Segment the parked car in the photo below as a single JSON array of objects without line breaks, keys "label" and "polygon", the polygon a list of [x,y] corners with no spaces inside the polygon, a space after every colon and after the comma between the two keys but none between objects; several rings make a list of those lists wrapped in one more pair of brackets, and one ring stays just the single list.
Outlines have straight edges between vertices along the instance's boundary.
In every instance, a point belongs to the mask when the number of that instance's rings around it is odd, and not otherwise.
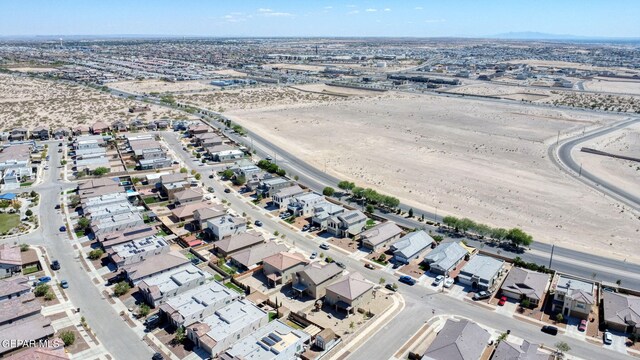
[{"label": "parked car", "polygon": [[318,256],[317,251],[316,253],[315,251],[311,253],[310,258],[310,259],[314,259]]},{"label": "parked car", "polygon": [[61,226],[59,229],[60,232],[65,232],[66,230],[66,226]]},{"label": "parked car", "polygon": [[209,179],[213,179],[214,177],[213,173],[212,175],[211,173],[209,176]]},{"label": "parked car", "polygon": [[319,247],[324,250],[329,250],[330,248],[328,244],[324,243],[319,246]]},{"label": "parked car", "polygon": [[504,306],[505,302],[506,304],[507,298],[506,296],[502,296],[499,301],[498,304],[500,306]]},{"label": "parked car", "polygon": [[153,314],[155,315],[152,315],[145,320],[144,324],[147,329],[152,329],[156,327],[160,322],[161,319],[159,315],[157,314]]},{"label": "parked car", "polygon": [[446,288],[450,288],[454,283],[454,279],[452,278],[448,278],[446,279],[445,279],[444,283],[444,287]]},{"label": "parked car", "polygon": [[365,268],[374,270],[375,268],[375,266],[371,265],[373,264],[367,263],[363,266],[365,266]]},{"label": "parked car", "polygon": [[579,327],[578,325],[578,330],[582,332],[586,331],[587,325],[587,320],[583,319],[584,320],[581,320]]},{"label": "parked car", "polygon": [[229,193],[232,191],[228,188],[225,188],[224,191],[225,193]]},{"label": "parked car", "polygon": [[442,283],[444,279],[444,276],[442,275],[438,275],[434,280],[432,283],[433,286],[437,286],[441,284],[439,283]]},{"label": "parked car", "polygon": [[210,192],[214,192],[214,188],[213,187],[209,187],[206,189]]},{"label": "parked car", "polygon": [[607,345],[611,345],[613,341],[613,338],[611,333],[607,330],[606,330],[603,335],[603,343]]},{"label": "parked car", "polygon": [[256,220],[254,223],[255,225],[259,227],[263,226],[263,224],[260,220]]},{"label": "parked car", "polygon": [[58,153],[62,153],[63,151],[63,149],[58,149]]},{"label": "parked car", "polygon": [[302,227],[302,231],[306,231],[309,230],[310,226],[307,224]]},{"label": "parked car", "polygon": [[51,281],[51,277],[47,276],[42,276],[44,277],[41,277],[37,280],[41,283],[47,283]]},{"label": "parked car", "polygon": [[413,285],[417,282],[414,279],[409,276],[405,275],[401,276],[400,275],[399,282],[400,282],[404,283],[408,285]]},{"label": "parked car", "polygon": [[474,294],[473,299],[474,300],[480,300],[487,299],[491,297],[491,295],[489,292],[485,291],[481,291]]},{"label": "parked car", "polygon": [[554,326],[548,325],[546,325],[541,328],[542,333],[543,332],[552,335],[556,336],[558,332],[558,328]]},{"label": "parked car", "polygon": [[54,270],[59,270],[61,268],[60,264],[58,260],[53,260],[51,264],[51,269]]},{"label": "parked car", "polygon": [[391,291],[395,292],[398,290],[393,286],[394,285],[389,283],[385,285],[385,288]]},{"label": "parked car", "polygon": [[62,280],[60,283],[60,286],[64,289],[68,288],[69,286],[67,281],[66,280]]},{"label": "parked car", "polygon": [[55,209],[60,209],[61,208],[60,204],[56,204]]},{"label": "parked car", "polygon": [[346,265],[344,263],[340,262],[335,262],[337,266],[338,265],[340,268],[345,269],[346,269]]},{"label": "parked car", "polygon": [[160,353],[156,353],[152,356],[152,360],[164,360],[164,358],[162,354]]},{"label": "parked car", "polygon": [[269,156],[268,155],[265,159],[265,160],[270,161],[272,161],[272,158]]}]

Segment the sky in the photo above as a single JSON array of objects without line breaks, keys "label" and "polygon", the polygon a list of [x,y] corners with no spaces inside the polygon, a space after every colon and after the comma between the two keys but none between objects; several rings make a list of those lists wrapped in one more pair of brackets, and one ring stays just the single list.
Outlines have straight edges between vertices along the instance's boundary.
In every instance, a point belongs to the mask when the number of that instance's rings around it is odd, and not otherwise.
[{"label": "sky", "polygon": [[35,35],[108,35],[121,34],[232,37],[334,36],[441,37],[480,37],[513,32],[535,32],[593,37],[640,37],[640,0],[440,0],[436,1],[414,0],[361,1],[279,0],[270,1],[244,0],[155,0],[151,1],[133,0],[0,0],[0,36]]}]

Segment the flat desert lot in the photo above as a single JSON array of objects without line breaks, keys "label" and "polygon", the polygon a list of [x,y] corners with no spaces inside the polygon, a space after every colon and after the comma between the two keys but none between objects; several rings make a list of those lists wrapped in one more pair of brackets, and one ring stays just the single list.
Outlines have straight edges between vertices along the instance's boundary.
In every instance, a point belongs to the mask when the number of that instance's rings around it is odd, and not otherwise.
[{"label": "flat desert lot", "polygon": [[62,126],[73,127],[83,123],[89,125],[99,120],[110,123],[116,120],[129,120],[137,117],[144,120],[151,120],[163,118],[184,118],[181,113],[150,104],[151,111],[133,114],[128,112],[128,108],[139,103],[124,99],[116,98],[106,93],[78,85],[70,85],[65,83],[10,75],[0,74],[0,120],[1,128],[6,130],[18,127],[33,128],[42,125],[47,125],[53,128]]},{"label": "flat desert lot", "polygon": [[269,137],[279,146],[322,169],[326,166],[328,171],[340,178],[353,180],[360,186],[368,186],[398,197],[404,202],[418,208],[434,210],[437,205],[438,213],[467,217],[493,226],[508,227],[518,226],[533,234],[536,241],[549,242],[590,252],[594,247],[607,250],[610,255],[628,257],[628,249],[634,247],[640,225],[637,215],[621,211],[620,206],[561,172],[547,157],[548,146],[555,141],[558,131],[566,134],[621,119],[610,115],[596,115],[475,100],[418,95],[386,93],[382,96],[321,103],[310,103],[288,108],[279,106],[230,111],[225,113],[242,125]]},{"label": "flat desert lot", "polygon": [[573,157],[577,162],[582,164],[584,170],[588,171],[594,175],[599,177],[622,188],[636,196],[640,196],[640,162],[619,159],[581,152],[579,148],[583,146],[615,154],[640,158],[640,124],[637,123],[632,126],[613,132],[601,137],[582,143],[573,150]]},{"label": "flat desert lot", "polygon": [[140,94],[145,93],[150,93],[154,92],[161,93],[188,92],[195,91],[211,91],[219,88],[209,84],[211,82],[206,80],[184,81],[169,82],[155,79],[151,80],[143,80],[125,81],[109,83],[108,87],[130,93]]},{"label": "flat desert lot", "polygon": [[592,80],[584,82],[584,86],[585,90],[603,92],[619,93],[635,95],[640,95],[640,80],[615,80],[599,78],[596,77]]}]

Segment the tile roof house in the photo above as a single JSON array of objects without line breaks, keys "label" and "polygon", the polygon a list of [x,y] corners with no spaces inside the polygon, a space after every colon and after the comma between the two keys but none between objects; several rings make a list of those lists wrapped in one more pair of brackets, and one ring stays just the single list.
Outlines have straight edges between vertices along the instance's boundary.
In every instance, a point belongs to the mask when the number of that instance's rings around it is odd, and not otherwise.
[{"label": "tile roof house", "polygon": [[182,326],[188,326],[201,319],[211,315],[217,310],[229,304],[233,301],[241,299],[242,295],[235,291],[230,289],[218,282],[212,281],[201,285],[169,298],[165,303],[160,306],[160,310],[164,313],[172,324],[177,327]]},{"label": "tile roof house", "polygon": [[[39,340],[47,338],[54,334],[54,330],[51,324],[51,320],[44,317],[41,313],[42,307],[33,294],[34,293],[30,293],[23,296],[0,302],[0,339]],[[0,341],[0,355],[4,354],[21,346],[18,342],[10,342]]]},{"label": "tile roof house", "polygon": [[0,302],[25,295],[31,292],[31,285],[27,277],[22,276],[18,276],[5,279],[0,279]]},{"label": "tile roof house", "polygon": [[459,282],[466,285],[470,285],[474,289],[486,290],[493,289],[495,282],[502,272],[505,261],[488,256],[476,255],[462,268],[457,278]]},{"label": "tile roof house", "polygon": [[186,335],[196,346],[201,348],[214,358],[219,354],[230,347],[241,339],[247,336],[266,325],[269,321],[268,313],[253,304],[245,300],[239,300],[230,303],[229,305],[217,310],[214,314],[204,318],[192,324],[186,328]]},{"label": "tile roof house", "polygon": [[196,213],[201,210],[209,208],[213,205],[209,202],[192,202],[177,206],[171,210],[172,216],[179,221],[190,221],[195,219]]},{"label": "tile roof house", "polygon": [[230,236],[213,243],[217,253],[224,257],[227,257],[246,249],[264,243],[265,239],[262,234],[255,231],[248,232],[245,232]]},{"label": "tile roof house", "polygon": [[272,204],[276,206],[279,210],[286,208],[289,203],[290,199],[303,194],[304,191],[299,185],[295,184],[295,185],[282,188],[278,190],[273,194],[271,198],[272,200]]},{"label": "tile roof house", "polygon": [[547,360],[551,359],[550,355],[539,352],[540,345],[531,343],[526,340],[525,339],[521,345],[516,345],[507,341],[500,341],[491,359],[494,360]]},{"label": "tile roof house", "polygon": [[203,196],[202,192],[194,189],[189,188],[175,193],[173,195],[173,199],[176,205],[182,205],[195,202],[202,200]]},{"label": "tile roof house", "polygon": [[298,294],[307,294],[315,299],[319,299],[325,296],[326,291],[326,287],[330,284],[342,274],[342,270],[336,263],[330,263],[322,265],[318,262],[315,262],[308,265],[302,270],[297,273],[297,277],[292,287]]},{"label": "tile roof house", "polygon": [[424,258],[423,262],[430,266],[430,271],[437,274],[447,275],[469,254],[468,251],[457,242],[452,242],[450,243],[442,243],[440,244],[428,254]]},{"label": "tile roof house", "polygon": [[294,280],[297,272],[303,270],[304,268],[309,262],[302,254],[298,253],[280,252],[280,253],[272,255],[263,259],[263,271],[270,286],[275,286],[278,284],[286,284]]},{"label": "tile roof house", "polygon": [[528,299],[532,305],[537,305],[543,298],[549,282],[549,275],[522,268],[512,267],[501,287],[501,291],[503,295],[513,299],[519,300]]},{"label": "tile roof house", "polygon": [[337,204],[332,203],[327,201],[316,205],[312,210],[313,214],[311,221],[311,225],[318,226],[322,230],[327,229],[329,217],[340,215],[346,211],[345,208]]},{"label": "tile roof house", "polygon": [[129,281],[136,285],[141,281],[152,276],[177,268],[184,266],[182,265],[190,264],[190,260],[180,253],[175,251],[170,251],[170,252],[153,256],[148,258],[141,262],[125,266],[123,268]]},{"label": "tile roof house", "polygon": [[366,228],[367,216],[359,210],[349,210],[330,216],[326,222],[326,230],[330,233],[339,238],[353,236],[361,233]]},{"label": "tile roof house", "polygon": [[224,215],[228,212],[225,207],[221,205],[212,205],[204,208],[200,208],[193,212],[193,216],[194,220],[199,224],[199,228],[203,230],[207,228],[207,220],[215,219]]},{"label": "tile roof house", "polygon": [[17,246],[10,246],[7,244],[0,244],[0,278],[8,277],[16,273],[20,273],[22,266],[22,258],[20,252],[20,248]]},{"label": "tile roof house", "polygon": [[264,258],[289,250],[287,246],[283,244],[279,244],[272,241],[266,243],[260,244],[235,253],[231,255],[231,262],[235,264],[240,269],[250,269],[262,263]]},{"label": "tile roof house", "polygon": [[636,334],[640,334],[640,297],[618,293],[608,292],[603,292],[603,300],[604,320],[606,327],[614,330]]},{"label": "tile roof house", "polygon": [[552,311],[561,312],[565,317],[570,316],[574,316],[583,319],[587,319],[593,305],[596,304],[595,289],[595,283],[576,278],[574,278],[564,275],[559,275],[552,284],[551,289],[554,294],[552,306]]},{"label": "tile roof house", "polygon": [[423,230],[412,232],[403,237],[391,246],[391,250],[393,251],[395,261],[404,264],[408,263],[413,259],[417,259],[420,254],[428,248],[431,247],[434,242],[433,238]]},{"label": "tile roof house", "polygon": [[190,290],[198,287],[204,284],[206,280],[206,273],[191,263],[171,269],[167,271],[150,276],[138,283],[139,292],[147,303],[152,307],[156,307],[164,303],[171,298]]},{"label": "tile roof house", "polygon": [[364,278],[360,273],[355,272],[344,276],[335,282],[326,287],[325,301],[328,305],[333,306],[337,309],[345,310],[349,313],[354,313],[358,308],[363,306],[371,301],[374,284]]},{"label": "tile roof house", "polygon": [[107,132],[111,130],[110,129],[109,125],[103,122],[99,121],[97,121],[91,126],[91,130],[92,134],[102,134]]},{"label": "tile roof house", "polygon": [[402,229],[393,222],[389,221],[377,225],[365,231],[360,234],[360,239],[362,246],[371,250],[376,251],[391,244],[401,236]]},{"label": "tile roof house", "polygon": [[219,358],[221,360],[236,360],[240,359],[253,360],[279,360],[298,359],[300,354],[305,350],[304,344],[310,340],[310,335],[301,330],[297,330],[284,323],[279,320],[275,320],[241,340],[223,353]]},{"label": "tile roof house", "polygon": [[467,320],[458,320],[448,319],[445,324],[424,354],[422,359],[427,360],[479,360],[487,347],[490,336],[488,332],[477,324]]}]

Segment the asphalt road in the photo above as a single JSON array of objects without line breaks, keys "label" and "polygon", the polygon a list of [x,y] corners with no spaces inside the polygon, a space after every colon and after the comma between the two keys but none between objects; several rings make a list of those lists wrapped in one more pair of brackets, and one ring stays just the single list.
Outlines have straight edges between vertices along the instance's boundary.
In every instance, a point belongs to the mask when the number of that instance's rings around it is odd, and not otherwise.
[{"label": "asphalt road", "polygon": [[[551,345],[559,341],[566,341],[572,349],[570,354],[587,359],[629,359],[626,355],[562,335],[553,337],[540,332],[540,327],[510,318],[466,302],[457,300],[422,286],[409,286],[399,283],[399,292],[404,298],[406,305],[383,329],[372,336],[360,347],[350,355],[349,359],[387,359],[392,357],[405,342],[413,336],[416,332],[432,315],[431,310],[435,309],[436,315],[447,314],[463,316],[502,331],[510,330],[513,335],[535,342]],[[298,249],[305,252],[321,251],[318,247],[321,241],[305,237],[304,233],[292,230],[277,218],[267,215],[262,211],[242,200],[242,195],[235,192],[224,193],[225,186],[215,179],[209,179],[207,174],[203,173],[202,183],[206,187],[213,187],[218,198],[227,200],[230,207],[253,221],[260,220],[264,223],[263,229],[272,234],[276,231],[285,236],[284,240]],[[351,272],[357,271],[376,284],[382,276],[388,282],[396,282],[396,276],[381,270],[369,270],[364,267],[362,262],[346,256],[341,252],[331,249],[323,252],[337,261],[343,262]],[[202,169],[182,147],[176,132],[162,132],[164,139],[186,167],[198,170]]]},{"label": "asphalt road", "polygon": [[[615,125],[587,133],[587,134],[575,137],[564,142],[557,147],[557,152],[559,161],[563,166],[559,167],[564,170],[570,169],[570,174],[576,177],[581,181],[597,190],[618,200],[628,205],[637,211],[640,211],[640,197],[630,193],[624,189],[601,178],[591,173],[575,161],[571,155],[573,149],[580,144],[587,141],[613,132],[634,124],[640,122],[640,118],[633,118],[621,122]],[[590,155],[593,156],[601,156],[599,155]]]},{"label": "asphalt road", "polygon": [[99,341],[115,359],[149,359],[154,354],[151,350],[127,324],[121,319],[119,315],[103,296],[93,283],[89,274],[85,271],[80,262],[78,250],[74,250],[66,234],[59,231],[59,227],[65,223],[64,215],[59,210],[55,210],[55,205],[60,203],[60,192],[75,188],[77,184],[62,182],[58,177],[61,169],[58,168],[61,154],[57,153],[57,142],[49,142],[51,148],[49,165],[50,170],[46,171],[44,180],[40,185],[30,188],[24,188],[20,190],[36,190],[40,195],[39,209],[41,226],[35,232],[5,242],[27,243],[31,245],[41,245],[46,248],[49,258],[59,260],[62,268],[57,272],[58,280],[68,280],[70,287],[65,290],[68,297],[75,307],[79,307],[88,324],[97,336]]}]

